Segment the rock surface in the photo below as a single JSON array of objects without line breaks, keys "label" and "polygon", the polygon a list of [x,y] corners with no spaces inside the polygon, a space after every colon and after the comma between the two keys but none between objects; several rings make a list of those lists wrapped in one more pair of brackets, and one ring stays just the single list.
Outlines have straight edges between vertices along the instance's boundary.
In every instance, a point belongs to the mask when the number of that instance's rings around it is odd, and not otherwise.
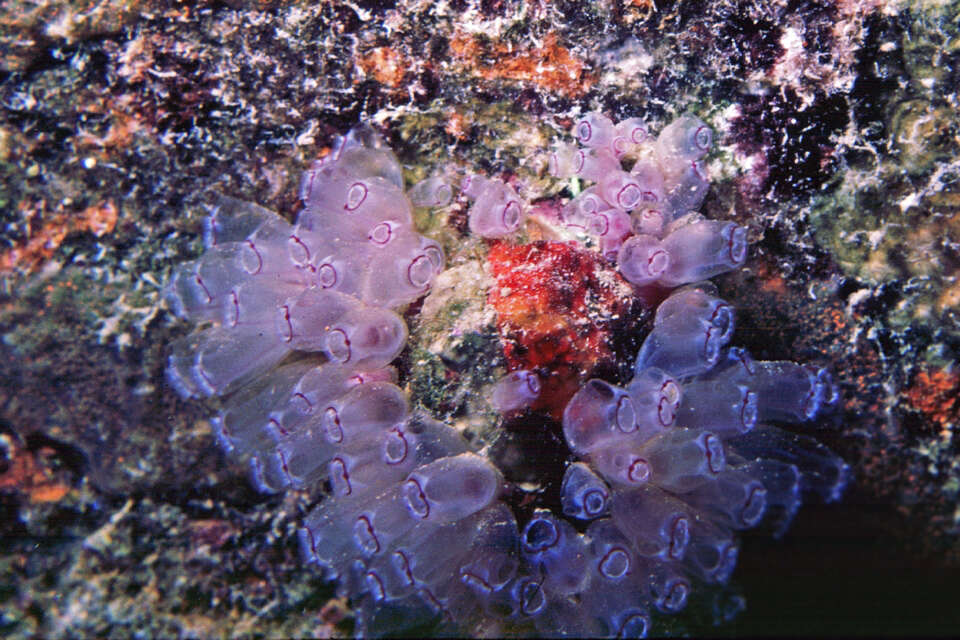
[{"label": "rock surface", "polygon": [[[188,330],[161,304],[160,289],[175,264],[200,254],[201,221],[214,191],[261,204],[295,218],[299,176],[333,140],[366,117],[380,126],[416,181],[451,163],[510,179],[547,207],[564,188],[532,157],[588,110],[643,117],[658,129],[681,113],[694,112],[714,128],[713,179],[704,207],[707,217],[733,220],[751,229],[746,269],[717,278],[721,295],[737,302],[738,329],[733,341],[762,359],[812,361],[831,366],[844,395],[832,427],[817,434],[853,465],[855,484],[841,504],[805,508],[784,540],[747,536],[734,581],[748,600],[747,612],[709,633],[957,633],[960,620],[948,597],[957,572],[960,474],[957,452],[960,326],[959,24],[957,2],[631,2],[243,2],[182,4],[104,1],[0,3],[0,333],[0,446],[0,628],[11,637],[99,635],[306,636],[350,633],[350,612],[317,573],[302,568],[293,531],[313,499],[302,492],[263,498],[215,447],[206,404],[180,400],[163,379],[167,346]],[[563,456],[556,434],[533,432],[529,413],[501,425],[476,391],[492,384],[537,336],[513,336],[523,308],[501,309],[489,286],[498,277],[484,242],[467,235],[466,205],[457,203],[416,221],[419,230],[442,243],[456,278],[438,283],[419,309],[402,365],[417,403],[483,441],[503,430],[491,455],[528,485],[556,492],[560,479],[538,475],[534,463]],[[615,375],[639,348],[640,311],[615,310],[606,298],[617,285],[599,273],[591,307],[578,312],[606,342],[591,365]],[[673,631],[696,633],[714,621],[692,612]],[[531,223],[529,241],[554,241]]]}]

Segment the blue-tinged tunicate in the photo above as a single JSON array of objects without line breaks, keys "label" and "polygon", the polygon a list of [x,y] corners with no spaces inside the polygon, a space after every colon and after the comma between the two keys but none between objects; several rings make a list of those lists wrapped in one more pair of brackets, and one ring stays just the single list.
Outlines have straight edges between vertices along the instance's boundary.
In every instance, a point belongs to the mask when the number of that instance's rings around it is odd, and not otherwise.
[{"label": "blue-tinged tunicate", "polygon": [[661,284],[672,287],[688,283],[700,281],[731,270],[742,265],[746,256],[746,229],[736,224],[701,219],[700,214],[692,214],[671,224],[663,241],[664,250],[670,255],[670,262],[658,280]]},{"label": "blue-tinged tunicate", "polygon": [[661,304],[655,317],[653,329],[642,344],[635,363],[635,372],[651,367],[662,369],[673,375],[681,377],[705,372],[712,368],[720,359],[723,347],[727,344],[732,334],[734,324],[732,308],[722,300],[706,293],[703,288],[693,287],[676,291]]},{"label": "blue-tinged tunicate", "polygon": [[626,391],[601,380],[594,379],[590,381],[576,393],[566,406],[563,417],[564,434],[567,442],[573,451],[581,455],[585,455],[606,444],[612,443],[637,430],[636,415],[632,400]]},{"label": "blue-tinged tunicate", "polygon": [[727,468],[722,470],[710,481],[700,486],[685,496],[684,500],[689,504],[704,512],[716,515],[722,522],[735,529],[745,529],[754,527],[759,523],[765,512],[767,491],[762,482],[748,473],[737,469]]},{"label": "blue-tinged tunicate", "polygon": [[561,502],[564,515],[582,520],[590,520],[606,514],[609,509],[610,490],[606,483],[584,463],[578,462],[570,465],[565,472],[561,488]]},{"label": "blue-tinged tunicate", "polygon": [[766,510],[764,516],[775,538],[783,535],[800,507],[802,498],[801,494],[800,473],[796,465],[772,459],[759,458],[742,466],[741,470],[750,476],[759,480],[766,491]]},{"label": "blue-tinged tunicate", "polygon": [[617,491],[612,499],[611,512],[613,523],[631,542],[635,550],[641,555],[666,560],[678,561],[683,558],[690,542],[691,510],[685,503],[662,490],[650,485]]},{"label": "blue-tinged tunicate", "polygon": [[690,526],[690,542],[683,564],[695,575],[706,582],[725,583],[729,579],[735,567],[739,551],[739,542],[730,529],[708,518],[701,518],[692,522]]},{"label": "blue-tinged tunicate", "polygon": [[800,470],[801,488],[805,491],[818,493],[825,501],[834,501],[839,499],[849,479],[849,467],[827,447],[812,437],[787,431],[771,425],[763,425],[750,432],[730,440],[730,448],[748,460],[768,458],[795,465]]},{"label": "blue-tinged tunicate", "polygon": [[681,423],[692,427],[712,430],[722,435],[734,435],[747,432],[754,427],[757,421],[757,412],[758,394],[748,386],[727,377],[705,380],[693,380],[684,385],[684,400],[679,407],[678,419]]},{"label": "blue-tinged tunicate", "polygon": [[[580,596],[589,616],[603,611],[603,634],[620,634],[619,621],[652,609],[671,614],[683,608],[696,581],[725,583],[733,572],[740,546],[733,531],[765,524],[777,537],[785,531],[806,493],[813,493],[828,501],[839,498],[849,473],[844,462],[813,438],[766,424],[771,420],[796,423],[809,420],[836,403],[838,395],[828,371],[789,362],[756,362],[742,349],[728,346],[734,330],[734,311],[705,280],[743,265],[747,249],[745,228],[733,223],[707,220],[696,212],[709,186],[703,160],[712,143],[712,132],[699,118],[683,117],[666,127],[651,146],[641,134],[633,145],[615,137],[610,154],[633,163],[631,171],[648,196],[633,212],[633,233],[622,242],[617,259],[622,275],[636,286],[684,287],[675,290],[659,305],[653,324],[636,357],[634,375],[625,390],[604,380],[590,379],[569,401],[563,416],[565,440],[586,467],[569,466],[562,491],[564,508],[570,516],[583,518],[585,488],[600,481],[612,488],[610,499],[596,502],[610,507],[611,518],[594,519],[587,531],[603,579],[592,581]],[[565,205],[561,218],[569,229],[587,234],[589,216],[617,205],[592,186]],[[642,593],[632,591],[628,577],[640,567],[645,576]],[[585,158],[609,158],[606,148],[592,145]],[[580,631],[593,632],[595,617],[579,626]],[[540,605],[544,611],[563,611],[547,602]],[[598,170],[580,170],[581,177],[597,176]],[[601,118],[587,117],[586,123],[602,122]]]},{"label": "blue-tinged tunicate", "polygon": [[558,518],[548,510],[540,509],[535,512],[521,533],[521,549],[533,571],[543,575],[542,587],[550,593],[557,596],[564,596],[582,592],[586,586],[589,578],[587,570],[587,541],[567,522]]}]

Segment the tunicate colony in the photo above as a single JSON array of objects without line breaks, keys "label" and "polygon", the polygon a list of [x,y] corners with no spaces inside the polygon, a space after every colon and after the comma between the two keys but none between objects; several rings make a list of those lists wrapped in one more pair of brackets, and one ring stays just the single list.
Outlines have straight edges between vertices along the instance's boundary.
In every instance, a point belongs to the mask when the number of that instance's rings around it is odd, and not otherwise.
[{"label": "tunicate colony", "polygon": [[[571,232],[593,237],[627,280],[639,287],[675,288],[660,306],[635,361],[634,376],[623,388],[599,379],[588,380],[563,411],[563,435],[572,453],[556,511],[540,508],[522,523],[502,499],[509,485],[491,461],[473,450],[458,431],[412,409],[391,365],[405,345],[408,328],[394,310],[423,296],[445,265],[442,248],[413,229],[412,206],[441,206],[454,192],[442,176],[429,177],[405,194],[401,167],[383,140],[366,125],[353,130],[304,176],[300,193],[305,206],[293,225],[257,205],[222,197],[205,224],[205,253],[174,271],[166,295],[177,315],[205,326],[173,345],[167,370],[172,383],[184,396],[225,396],[224,407],[212,424],[223,449],[248,461],[254,484],[264,492],[324,487],[327,495],[304,519],[299,533],[303,558],[323,569],[356,608],[358,635],[385,635],[415,629],[468,633],[640,637],[649,631],[652,613],[673,614],[683,609],[698,581],[725,584],[737,562],[737,531],[765,523],[776,536],[785,530],[807,492],[838,500],[846,480],[847,465],[816,440],[769,423],[809,421],[838,398],[827,371],[790,362],[762,362],[730,344],[735,312],[705,279],[744,264],[746,229],[735,224],[708,220],[696,213],[709,185],[702,159],[711,145],[712,131],[696,117],[680,117],[654,138],[636,117],[616,124],[597,112],[578,121],[574,131],[582,147],[560,143],[549,160],[553,175],[596,182],[562,207],[560,224]],[[521,229],[529,208],[512,187],[497,179],[468,174],[460,188],[470,202],[469,227],[474,234],[497,239]],[[541,389],[535,372],[514,370],[494,385],[490,404],[500,412],[523,410]]]}]

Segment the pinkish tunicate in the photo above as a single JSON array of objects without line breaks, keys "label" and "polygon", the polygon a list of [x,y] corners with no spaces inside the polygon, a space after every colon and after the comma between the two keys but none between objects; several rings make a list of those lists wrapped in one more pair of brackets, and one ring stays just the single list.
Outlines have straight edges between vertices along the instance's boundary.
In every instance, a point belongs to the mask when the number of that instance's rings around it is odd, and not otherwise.
[{"label": "pinkish tunicate", "polygon": [[[605,147],[599,147],[581,153],[576,174],[581,178],[595,182],[598,182],[611,173],[621,171],[620,161]],[[610,205],[617,205],[614,200]]]},{"label": "pinkish tunicate", "polygon": [[617,157],[623,156],[633,152],[641,145],[647,142],[650,137],[649,130],[641,118],[628,118],[619,122],[615,125],[614,136],[610,144],[612,149]]},{"label": "pinkish tunicate", "polygon": [[499,180],[487,180],[482,183],[482,188],[478,190],[475,201],[471,204],[469,212],[469,227],[472,232],[483,237],[500,237],[514,233],[519,229],[525,216],[525,208],[519,197],[510,186]]},{"label": "pinkish tunicate", "polygon": [[615,136],[615,128],[613,123],[608,117],[601,113],[597,112],[588,112],[581,120],[577,122],[574,128],[574,132],[577,139],[581,144],[592,148],[607,147],[612,143]]},{"label": "pinkish tunicate", "polygon": [[670,266],[671,257],[661,241],[654,236],[645,234],[638,234],[627,239],[620,248],[617,260],[619,268],[623,276],[630,282],[637,285],[648,285],[658,281]]}]

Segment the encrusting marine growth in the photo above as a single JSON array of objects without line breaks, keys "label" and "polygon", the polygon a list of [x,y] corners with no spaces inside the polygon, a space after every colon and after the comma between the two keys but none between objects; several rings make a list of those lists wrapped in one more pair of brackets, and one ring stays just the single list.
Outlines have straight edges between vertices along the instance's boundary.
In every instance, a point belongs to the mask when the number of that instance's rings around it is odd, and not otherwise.
[{"label": "encrusting marine growth", "polygon": [[[550,158],[551,173],[595,182],[562,207],[560,223],[571,231],[593,236],[629,282],[642,287],[675,288],[657,309],[652,329],[636,355],[633,379],[623,388],[594,378],[577,391],[563,412],[563,434],[572,454],[556,510],[539,508],[522,523],[502,498],[509,484],[490,460],[472,450],[458,430],[413,411],[391,365],[407,341],[407,326],[394,310],[423,296],[444,267],[443,250],[413,228],[412,206],[440,206],[451,200],[452,188],[440,177],[428,178],[404,194],[401,166],[383,140],[366,125],[349,132],[302,180],[303,209],[294,225],[255,205],[223,197],[206,223],[204,255],[176,269],[166,295],[177,315],[204,326],[173,346],[168,371],[172,384],[185,396],[223,395],[225,407],[212,423],[224,449],[249,461],[253,482],[264,492],[325,486],[327,495],[304,519],[300,535],[303,557],[326,571],[357,609],[357,634],[377,636],[424,628],[446,633],[644,637],[654,614],[680,612],[697,582],[725,583],[733,570],[739,549],[735,531],[766,523],[777,536],[785,530],[807,491],[838,500],[847,478],[847,465],[816,440],[769,423],[809,421],[838,398],[827,371],[789,362],[756,362],[742,349],[730,346],[735,311],[705,279],[740,266],[746,258],[745,228],[695,214],[709,186],[702,161],[713,135],[700,119],[681,116],[654,138],[636,117],[615,124],[600,113],[588,113],[574,128],[581,147],[561,143]],[[471,203],[468,228],[482,237],[507,237],[522,227],[528,207],[511,187],[497,179],[470,174],[460,187]],[[541,385],[536,373],[518,369],[495,384],[491,404],[501,412],[519,411],[537,399]]]}]

